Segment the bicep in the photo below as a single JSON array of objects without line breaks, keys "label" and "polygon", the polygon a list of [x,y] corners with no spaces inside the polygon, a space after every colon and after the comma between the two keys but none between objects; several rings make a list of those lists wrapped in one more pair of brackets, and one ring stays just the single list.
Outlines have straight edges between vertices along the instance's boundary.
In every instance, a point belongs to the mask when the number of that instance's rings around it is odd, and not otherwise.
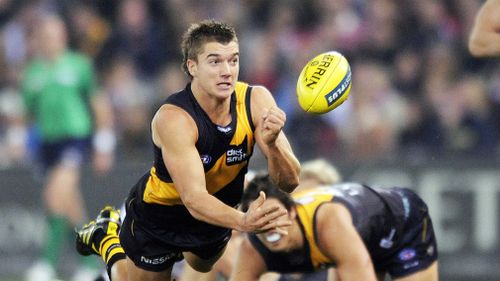
[{"label": "bicep", "polygon": [[204,171],[198,151],[195,145],[197,137],[197,130],[193,120],[182,110],[170,105],[163,105],[153,119],[152,130],[154,143],[161,148],[164,163],[170,174],[181,197],[187,193],[194,191],[206,191],[204,177]]},{"label": "bicep", "polygon": [[239,248],[235,265],[232,271],[231,278],[230,280],[235,281],[257,281],[262,274],[266,272],[266,266],[263,259],[260,255],[252,245],[249,240],[245,237],[241,243]]}]

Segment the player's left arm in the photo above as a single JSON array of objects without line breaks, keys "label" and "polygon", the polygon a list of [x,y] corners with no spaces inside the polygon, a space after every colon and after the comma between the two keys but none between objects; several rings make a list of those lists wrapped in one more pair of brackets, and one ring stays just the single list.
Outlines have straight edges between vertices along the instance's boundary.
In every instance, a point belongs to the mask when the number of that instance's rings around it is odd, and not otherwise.
[{"label": "player's left arm", "polygon": [[261,86],[254,86],[252,91],[251,100],[251,110],[253,122],[255,126],[255,138],[258,145],[267,160],[269,174],[274,183],[278,185],[283,190],[289,192],[293,191],[298,184],[299,180],[300,166],[299,162],[293,152],[290,143],[282,130],[286,121],[286,114],[277,106],[275,101],[270,92],[265,88]]},{"label": "player's left arm", "polygon": [[81,88],[82,94],[87,96],[91,106],[94,122],[94,127],[93,146],[94,150],[93,159],[94,169],[98,172],[102,173],[106,172],[112,167],[114,159],[114,150],[116,146],[116,139],[114,129],[114,115],[110,99],[106,91],[99,87],[97,82],[96,73],[91,61],[88,58],[82,57],[81,72]]},{"label": "player's left arm", "polygon": [[258,252],[253,246],[246,236],[244,237],[240,243],[237,256],[236,261],[231,273],[230,281],[258,281],[261,275],[262,275],[268,270],[262,257]]},{"label": "player's left arm", "polygon": [[328,257],[337,264],[337,275],[340,280],[354,280],[377,281],[375,271],[368,251],[352,222],[352,217],[346,207],[337,203],[328,203],[322,205],[318,210],[317,217],[318,245],[324,255]]},{"label": "player's left arm", "polygon": [[477,57],[496,56],[500,56],[500,0],[487,0],[479,10],[476,16],[469,38],[468,47],[471,54]]},{"label": "player's left arm", "polygon": [[114,120],[112,107],[108,97],[104,91],[97,91],[91,98],[91,104],[93,111],[95,123],[93,142],[94,151],[93,160],[94,167],[97,172],[104,173],[111,169],[114,161],[114,152],[116,145],[116,140],[114,128]]}]

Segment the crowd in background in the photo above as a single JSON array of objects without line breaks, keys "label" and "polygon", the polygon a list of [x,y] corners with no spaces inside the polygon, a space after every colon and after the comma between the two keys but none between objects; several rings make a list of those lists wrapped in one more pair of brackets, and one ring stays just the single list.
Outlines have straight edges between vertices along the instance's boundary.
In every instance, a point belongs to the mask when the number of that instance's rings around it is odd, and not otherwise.
[{"label": "crowd in background", "polygon": [[[455,155],[482,158],[500,156],[500,66],[497,59],[475,59],[466,50],[468,34],[482,0],[244,0],[212,0],[206,1],[184,0],[89,0],[85,1],[67,0],[0,0],[0,168],[28,164],[36,144],[36,132],[26,125],[19,84],[26,61],[38,53],[31,32],[39,16],[48,13],[56,13],[64,18],[70,31],[70,46],[92,58],[98,73],[99,84],[113,104],[119,153],[123,158],[150,149],[149,125],[153,112],[167,95],[183,88],[187,80],[180,67],[181,57],[179,43],[183,32],[190,23],[209,18],[225,21],[235,26],[239,37],[241,58],[240,80],[266,86],[274,94],[278,104],[287,114],[286,132],[298,157],[303,160],[320,156],[348,162],[393,160],[402,157],[416,161]],[[349,60],[353,73],[353,84],[349,100],[333,112],[320,116],[306,114],[298,106],[295,94],[296,80],[301,69],[310,58],[329,50],[338,50]]]}]

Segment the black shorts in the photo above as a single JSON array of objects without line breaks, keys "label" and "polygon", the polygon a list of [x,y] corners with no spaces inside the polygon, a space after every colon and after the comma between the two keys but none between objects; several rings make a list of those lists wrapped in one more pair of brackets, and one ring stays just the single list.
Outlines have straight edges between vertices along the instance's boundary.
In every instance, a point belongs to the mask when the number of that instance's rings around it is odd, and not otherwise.
[{"label": "black shorts", "polygon": [[[226,246],[231,236],[231,230],[224,231],[214,236],[211,235],[208,242],[204,239],[206,235],[194,234],[186,232],[173,231],[164,226],[159,226],[155,223],[152,224],[144,218],[147,213],[140,206],[145,203],[138,202],[142,197],[136,195],[137,190],[133,190],[126,201],[126,215],[120,231],[120,241],[124,249],[127,256],[133,261],[136,266],[145,270],[157,272],[166,270],[174,265],[174,263],[183,259],[182,252],[190,252],[203,259],[209,259],[219,254]],[[146,176],[141,179],[136,187],[139,187],[147,178]]]},{"label": "black shorts", "polygon": [[436,241],[431,219],[429,215],[427,206],[421,198],[411,190],[402,188],[400,191],[404,204],[408,206],[409,210],[409,215],[405,223],[402,236],[395,248],[396,250],[391,256],[382,260],[374,260],[374,265],[377,272],[386,272],[390,274],[392,278],[397,278],[404,277],[427,268],[438,258],[438,253]]}]

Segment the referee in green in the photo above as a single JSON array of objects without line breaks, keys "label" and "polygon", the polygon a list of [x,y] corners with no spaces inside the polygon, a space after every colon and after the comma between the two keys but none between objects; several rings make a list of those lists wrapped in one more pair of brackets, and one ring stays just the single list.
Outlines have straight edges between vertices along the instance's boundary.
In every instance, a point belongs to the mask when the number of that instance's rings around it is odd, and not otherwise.
[{"label": "referee in green", "polygon": [[[77,225],[81,225],[87,218],[85,207],[80,190],[81,165],[92,155],[94,167],[100,173],[106,172],[112,167],[115,143],[112,112],[105,96],[98,94],[92,61],[84,55],[69,50],[67,46],[67,36],[65,24],[58,16],[42,16],[34,31],[33,36],[37,54],[27,64],[23,74],[22,89],[23,99],[31,122],[38,134],[39,143],[37,159],[41,165],[43,185],[42,196],[47,219],[47,227],[46,240],[41,252],[41,258],[26,271],[26,281],[36,281],[52,280],[57,277],[57,264],[64,241],[70,238],[69,232]],[[72,280],[87,280],[96,272],[90,261],[83,261]]]}]

